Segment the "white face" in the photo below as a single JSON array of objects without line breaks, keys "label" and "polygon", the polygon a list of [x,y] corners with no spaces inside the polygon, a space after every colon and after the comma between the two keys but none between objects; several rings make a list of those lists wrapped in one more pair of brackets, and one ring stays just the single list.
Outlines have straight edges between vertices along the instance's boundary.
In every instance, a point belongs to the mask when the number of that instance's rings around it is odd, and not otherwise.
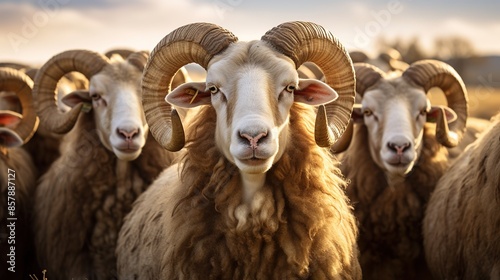
[{"label": "white face", "polygon": [[422,90],[406,87],[401,87],[387,82],[376,89],[370,90],[365,92],[362,100],[362,111],[365,124],[369,134],[369,144],[371,155],[377,165],[391,175],[399,175],[403,176],[410,172],[417,160],[422,147],[423,127],[426,121],[426,114],[430,109],[430,103],[425,94]]},{"label": "white face", "polygon": [[[208,71],[206,83],[208,90],[215,86],[219,91],[212,93],[211,102],[217,113],[216,142],[227,158],[237,166],[244,173],[265,173],[280,158],[283,153],[288,133],[289,112],[294,100],[293,90],[287,92],[287,87],[297,88],[298,82],[298,75],[290,62],[275,58],[274,62],[255,64],[246,63],[242,65],[235,71],[231,71],[232,57],[212,63]],[[271,64],[275,67],[273,72],[267,66]],[[280,75],[275,75],[276,71]]]},{"label": "white face", "polygon": [[[141,72],[134,67],[123,62],[118,62],[122,65],[115,65],[115,69],[109,69],[105,75],[103,70],[98,74],[92,77],[90,81],[89,92],[92,102],[93,111],[95,118],[97,130],[100,140],[106,148],[112,151],[120,159],[129,161],[135,159],[139,156],[146,141],[146,137],[148,128],[142,107],[140,86]],[[112,71],[115,75],[108,75]],[[124,71],[130,74],[123,75]]]},{"label": "white face", "polygon": [[208,66],[206,83],[187,83],[180,86],[166,96],[166,100],[173,105],[190,108],[200,105],[212,105],[217,114],[216,137],[216,143],[221,152],[244,173],[255,174],[262,174],[268,171],[274,163],[280,159],[286,147],[289,136],[289,115],[293,102],[300,102],[312,105],[318,105],[332,101],[338,97],[337,93],[327,85],[317,80],[298,79],[298,74],[293,63],[289,58],[277,53],[262,42],[258,41],[233,43],[224,53],[213,58]]}]

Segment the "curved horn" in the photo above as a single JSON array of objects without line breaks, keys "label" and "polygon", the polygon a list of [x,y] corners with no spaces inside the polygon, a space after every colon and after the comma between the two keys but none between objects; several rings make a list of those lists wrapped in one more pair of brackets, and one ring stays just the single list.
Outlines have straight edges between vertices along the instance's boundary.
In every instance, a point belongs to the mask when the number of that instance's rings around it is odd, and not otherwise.
[{"label": "curved horn", "polygon": [[115,54],[120,55],[123,59],[127,59],[129,56],[130,55],[136,51],[129,49],[110,49],[112,50],[108,50],[104,55],[108,58],[110,58]]},{"label": "curved horn", "polygon": [[[370,64],[364,63],[354,63],[353,65],[355,70],[356,82],[356,92],[358,96],[362,97],[367,89],[373,86],[381,79],[386,76],[384,72],[378,68]],[[346,130],[340,139],[332,146],[331,150],[335,153],[339,153],[345,151],[349,146],[353,136],[354,130],[354,125],[351,120]],[[354,106],[359,106],[359,104],[355,104]]]},{"label": "curved horn", "polygon": [[409,66],[410,65],[403,61],[401,54],[399,51],[393,48],[390,48],[383,52],[379,55],[379,59],[383,61],[389,66],[389,70],[392,71],[402,71],[406,70]]},{"label": "curved horn", "polygon": [[33,81],[26,75],[14,69],[6,68],[0,68],[0,90],[5,91],[10,91],[16,93],[20,101],[22,109],[22,119],[14,130],[21,138],[25,143],[29,141],[37,129],[38,128],[39,120],[36,114],[32,93]]},{"label": "curved horn", "polygon": [[149,52],[145,51],[139,51],[131,54],[127,57],[127,61],[131,64],[137,68],[142,72],[147,62],[147,60],[149,56]]},{"label": "curved horn", "polygon": [[0,68],[2,68],[6,67],[16,69],[16,70],[27,69],[31,68],[31,67],[25,64],[23,64],[15,62],[0,62]]},{"label": "curved horn", "polygon": [[184,146],[185,140],[182,124],[175,110],[171,110],[171,106],[165,100],[165,96],[170,90],[172,79],[178,69],[185,65],[193,62],[198,64],[206,69],[213,56],[224,50],[237,39],[232,33],[216,25],[207,23],[194,23],[180,27],[164,37],[155,47],[150,56],[144,71],[142,80],[143,96],[143,105],[147,121],[151,132],[155,139],[166,149],[172,151],[180,150]]},{"label": "curved horn", "polygon": [[373,86],[381,79],[385,77],[385,73],[380,69],[370,64],[364,63],[354,63],[354,66],[356,78],[356,92],[362,97],[367,89]]},{"label": "curved horn", "polygon": [[349,51],[349,56],[350,56],[353,63],[358,63],[365,62],[369,60],[369,58],[367,54],[361,51],[351,51],[350,53]]},{"label": "curved horn", "polygon": [[80,113],[84,105],[82,102],[65,113],[60,113],[56,104],[55,91],[58,81],[66,74],[70,72],[75,71],[82,73],[88,79],[100,71],[108,64],[108,59],[101,54],[85,50],[71,50],[59,54],[53,57],[44,64],[38,71],[35,77],[33,92],[38,103],[38,114],[43,124],[51,131],[62,134],[67,132],[72,129],[77,120]]},{"label": "curved horn", "polygon": [[445,116],[438,117],[436,129],[436,136],[438,141],[443,145],[447,147],[455,147],[461,140],[466,126],[466,122],[468,115],[468,98],[466,88],[459,74],[449,65],[443,62],[435,60],[422,60],[412,64],[403,74],[404,77],[412,81],[423,88],[427,92],[433,87],[438,87],[444,92],[449,107],[455,111],[457,115],[457,120],[448,126]]},{"label": "curved horn", "polygon": [[174,89],[180,85],[190,81],[189,75],[185,67],[181,67],[174,76],[172,81],[171,84],[171,89]]},{"label": "curved horn", "polygon": [[24,71],[25,74],[29,77],[30,77],[31,80],[35,80],[34,79],[38,70],[38,68],[31,68],[23,70],[20,71]]},{"label": "curved horn", "polygon": [[315,135],[316,143],[322,147],[330,147],[340,138],[349,122],[355,97],[355,83],[354,72],[351,60],[348,53],[340,42],[328,31],[322,27],[314,23],[297,21],[284,23],[268,31],[261,39],[269,43],[276,49],[293,60],[297,68],[307,60],[314,63],[323,70],[325,78],[325,82],[331,87],[337,91],[339,98],[334,102],[325,105],[327,119],[323,118],[320,113],[317,115],[315,127]]}]

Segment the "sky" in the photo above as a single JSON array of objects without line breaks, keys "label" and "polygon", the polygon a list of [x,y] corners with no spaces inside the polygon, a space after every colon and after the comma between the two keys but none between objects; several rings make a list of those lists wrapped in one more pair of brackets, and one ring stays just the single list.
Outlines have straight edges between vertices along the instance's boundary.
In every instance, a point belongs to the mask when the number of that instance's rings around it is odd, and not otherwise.
[{"label": "sky", "polygon": [[0,0],[0,62],[18,62],[34,65],[41,64],[62,51],[73,49],[87,49],[103,53],[114,48],[127,48],[137,50],[152,50],[162,38],[176,28],[194,22],[209,22],[217,24],[231,31],[242,41],[259,39],[266,31],[284,22],[297,20],[312,21],[325,27],[349,50],[361,50],[373,55],[381,36],[389,41],[399,40],[408,41],[418,38],[423,49],[431,53],[434,40],[439,37],[461,36],[470,40],[478,54],[500,55],[500,0],[455,0],[378,0],[366,1],[304,0],[295,1],[247,0]]}]

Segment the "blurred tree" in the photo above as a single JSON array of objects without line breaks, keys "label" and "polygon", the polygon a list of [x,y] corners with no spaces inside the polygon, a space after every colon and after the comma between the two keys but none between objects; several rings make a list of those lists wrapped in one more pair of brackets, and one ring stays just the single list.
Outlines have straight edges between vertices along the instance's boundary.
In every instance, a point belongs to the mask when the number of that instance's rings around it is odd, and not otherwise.
[{"label": "blurred tree", "polygon": [[427,58],[420,45],[418,38],[417,39],[416,37],[411,40],[406,49],[405,52],[402,52],[403,60],[410,64],[416,61]]},{"label": "blurred tree", "polygon": [[474,47],[470,40],[464,37],[458,36],[452,36],[448,37],[438,38],[435,41],[435,56],[440,59],[444,60],[460,58],[466,58],[474,56],[475,52]]},{"label": "blurred tree", "polygon": [[406,49],[406,48],[402,41],[399,37],[397,37],[392,41],[391,41],[382,35],[378,37],[375,44],[377,49],[378,54],[379,53],[388,49],[394,49],[400,52],[400,53],[404,53]]},{"label": "blurred tree", "polygon": [[421,47],[418,38],[414,37],[410,42],[406,43],[400,38],[396,38],[392,41],[387,40],[385,37],[379,37],[376,42],[377,47],[379,52],[392,48],[396,50],[401,54],[403,61],[410,63],[426,58],[427,56]]},{"label": "blurred tree", "polygon": [[435,45],[435,55],[437,59],[445,61],[455,68],[456,71],[461,75],[463,74],[467,65],[466,60],[470,58],[475,56],[475,50],[473,45],[471,41],[465,37],[457,36],[451,36],[447,37],[437,38],[436,37],[434,47]]}]

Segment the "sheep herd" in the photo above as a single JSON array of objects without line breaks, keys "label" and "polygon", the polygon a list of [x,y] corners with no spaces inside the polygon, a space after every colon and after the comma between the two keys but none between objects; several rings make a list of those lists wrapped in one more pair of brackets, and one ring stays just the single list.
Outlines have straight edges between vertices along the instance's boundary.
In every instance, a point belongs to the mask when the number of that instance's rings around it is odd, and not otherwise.
[{"label": "sheep herd", "polygon": [[[0,147],[1,185],[0,220],[1,279],[57,279],[491,279],[500,279],[500,116],[486,122],[469,118],[467,90],[459,74],[448,64],[435,60],[423,60],[407,65],[394,50],[372,59],[360,52],[349,52],[331,32],[316,23],[296,21],[274,26],[257,41],[241,41],[228,30],[210,23],[194,23],[179,27],[166,35],[151,52],[120,49],[102,54],[87,50],[69,50],[55,55],[40,67],[0,62]],[[432,105],[426,93],[433,87],[441,88],[447,100],[447,106]],[[195,62],[206,70],[206,80],[194,82],[184,66]]]}]

